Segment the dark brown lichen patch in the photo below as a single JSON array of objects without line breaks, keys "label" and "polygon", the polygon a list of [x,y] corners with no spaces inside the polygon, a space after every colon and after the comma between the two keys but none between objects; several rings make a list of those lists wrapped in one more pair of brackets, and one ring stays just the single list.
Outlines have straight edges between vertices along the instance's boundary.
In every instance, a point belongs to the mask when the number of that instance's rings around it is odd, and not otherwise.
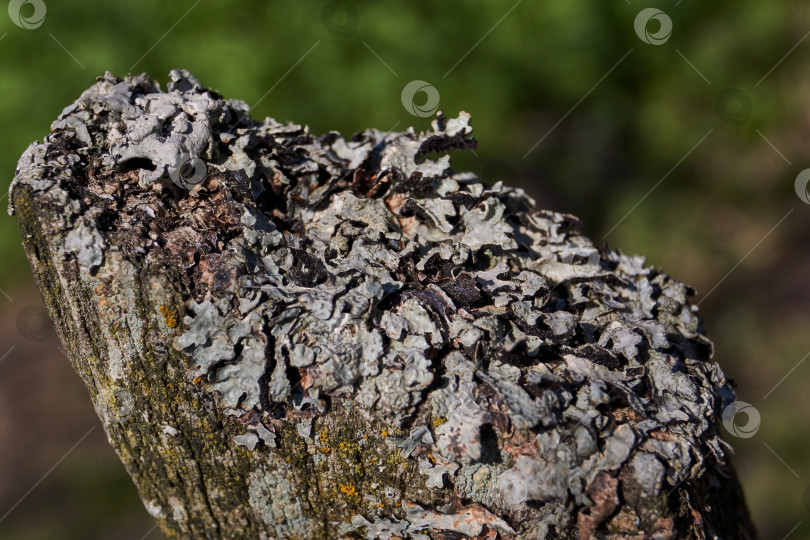
[{"label": "dark brown lichen patch", "polygon": [[[111,245],[148,272],[172,272],[193,295],[174,346],[188,355],[188,380],[206,391],[224,414],[248,420],[234,441],[260,453],[279,444],[293,469],[322,472],[334,498],[332,515],[348,531],[419,535],[426,529],[467,536],[482,534],[491,511],[507,520],[492,526],[507,538],[514,533],[541,538],[576,531],[597,532],[626,527],[633,515],[612,508],[614,488],[635,505],[635,535],[667,529],[673,522],[651,522],[640,500],[662,500],[661,491],[701,477],[724,462],[727,449],[715,433],[719,413],[734,396],[718,366],[710,361],[711,347],[688,300],[691,290],[635,258],[597,246],[579,234],[575,217],[537,209],[523,190],[482,184],[473,174],[453,171],[445,151],[474,147],[468,115],[436,118],[430,131],[388,134],[368,129],[347,140],[335,133],[318,138],[299,125],[249,119],[246,106],[207,90],[185,71],[174,71],[168,93],[144,76],[121,80],[107,74],[61,115],[44,144],[33,144],[19,162],[17,178],[35,193],[47,192],[69,230],[64,256],[76,261],[77,272],[91,273],[102,267]],[[356,409],[349,413],[387,419],[388,425],[359,437],[323,417],[339,401]],[[205,168],[193,186],[175,181],[185,159]],[[425,483],[418,502],[395,498],[398,482]],[[169,329],[178,326],[179,314],[164,306],[158,312]],[[655,482],[639,481],[638,471],[653,474]]]}]

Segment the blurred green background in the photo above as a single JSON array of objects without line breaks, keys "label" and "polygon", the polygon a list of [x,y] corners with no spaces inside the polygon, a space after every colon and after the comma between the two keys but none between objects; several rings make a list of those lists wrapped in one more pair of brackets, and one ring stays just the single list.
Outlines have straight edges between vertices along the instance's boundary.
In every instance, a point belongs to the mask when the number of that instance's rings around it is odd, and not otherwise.
[{"label": "blurred green background", "polygon": [[[170,69],[187,68],[205,85],[255,106],[254,115],[309,124],[313,132],[427,128],[430,119],[411,116],[401,102],[401,89],[412,80],[426,80],[440,92],[440,108],[453,116],[460,110],[470,111],[480,145],[475,154],[453,156],[456,168],[476,171],[487,183],[499,179],[525,187],[543,206],[582,217],[587,234],[627,253],[644,253],[652,264],[695,287],[707,330],[717,345],[716,359],[737,385],[738,396],[761,412],[760,428],[752,438],[726,437],[736,448],[736,464],[762,538],[810,538],[810,392],[802,391],[810,373],[810,309],[809,272],[810,208],[794,193],[794,177],[810,165],[810,38],[810,4],[739,0],[648,2],[637,0],[542,2],[536,0],[477,2],[298,2],[231,0],[45,3],[47,14],[38,28],[22,29],[0,10],[0,168],[4,193],[25,146],[46,134],[51,121],[106,69],[118,75],[146,71],[165,85]],[[0,538],[156,538],[160,536],[107,443],[83,388],[47,327],[33,332],[22,308],[40,304],[21,248],[15,219],[0,216],[0,356]],[[672,35],[662,44],[645,43],[633,27],[638,13],[651,6],[662,10],[672,23]],[[34,0],[20,6],[23,20],[38,16]],[[654,36],[662,34],[660,17],[643,27]]]}]

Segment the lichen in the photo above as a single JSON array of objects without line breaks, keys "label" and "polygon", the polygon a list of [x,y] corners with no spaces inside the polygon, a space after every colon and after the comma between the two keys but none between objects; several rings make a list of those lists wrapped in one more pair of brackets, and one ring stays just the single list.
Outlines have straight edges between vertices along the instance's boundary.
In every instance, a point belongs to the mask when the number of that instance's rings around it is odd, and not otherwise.
[{"label": "lichen", "polygon": [[178,313],[176,309],[168,306],[164,304],[159,307],[159,312],[164,318],[166,325],[170,328],[176,328],[178,325]]},{"label": "lichen", "polygon": [[[289,456],[284,475],[302,462],[317,469],[340,459],[347,464],[345,477],[331,479],[331,489],[350,503],[387,512],[344,519],[342,530],[420,538],[432,528],[473,536],[488,532],[544,538],[556,531],[595,531],[611,522],[615,498],[660,498],[664,491],[724,465],[728,450],[715,431],[721,410],[734,396],[720,368],[710,361],[712,346],[704,335],[689,288],[645,264],[645,259],[596,246],[580,233],[574,216],[538,209],[522,189],[481,182],[474,174],[452,170],[447,151],[475,147],[468,113],[448,119],[440,112],[428,131],[391,133],[370,129],[346,139],[333,132],[317,138],[300,125],[250,119],[245,103],[221,98],[184,71],[172,71],[167,93],[145,75],[121,80],[107,73],[59,116],[44,143],[31,145],[20,161],[12,191],[22,182],[64,207],[61,226],[69,231],[62,256],[76,259],[81,277],[104,265],[107,247],[114,244],[128,259],[173,271],[195,292],[180,323],[178,309],[164,304],[157,308],[168,329],[178,328],[173,346],[187,356],[187,380],[205,391],[225,414],[238,419],[244,429],[231,441],[243,452],[271,449],[285,428],[300,446],[300,460]],[[250,499],[282,537],[306,518],[275,506],[301,507],[287,477],[270,471],[250,475]],[[368,491],[361,488],[370,467],[407,472],[446,499],[429,509],[399,498],[399,487],[383,483]],[[387,426],[367,426],[362,438],[335,435],[317,421],[337,401],[387,422]],[[358,440],[379,442],[381,451],[362,464]],[[656,527],[641,504],[635,524],[647,535]],[[191,183],[183,166],[190,161],[204,166]],[[170,511],[178,522],[188,513],[179,502]],[[109,309],[111,337],[118,313]],[[122,371],[127,359],[110,359]]]}]

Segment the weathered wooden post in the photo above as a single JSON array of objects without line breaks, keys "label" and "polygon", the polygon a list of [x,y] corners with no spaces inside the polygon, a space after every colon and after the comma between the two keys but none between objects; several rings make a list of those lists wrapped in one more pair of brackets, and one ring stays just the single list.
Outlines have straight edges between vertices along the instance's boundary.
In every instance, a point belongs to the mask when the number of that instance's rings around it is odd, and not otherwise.
[{"label": "weathered wooden post", "polygon": [[754,534],[725,443],[717,436],[720,413],[735,399],[688,300],[690,288],[643,264],[645,260],[597,247],[577,232],[576,217],[539,210],[521,190],[481,183],[473,174],[452,172],[446,151],[474,147],[468,114],[434,120],[430,131],[389,134],[370,129],[347,140],[335,132],[316,137],[299,125],[252,121],[245,105],[205,89],[187,72],[174,71],[166,93],[145,75],[121,80],[106,74],[60,115],[44,142],[31,145],[20,161],[11,195],[29,262],[73,365],[85,381],[110,440],[136,484],[145,505],[167,536],[193,538],[752,538]]}]

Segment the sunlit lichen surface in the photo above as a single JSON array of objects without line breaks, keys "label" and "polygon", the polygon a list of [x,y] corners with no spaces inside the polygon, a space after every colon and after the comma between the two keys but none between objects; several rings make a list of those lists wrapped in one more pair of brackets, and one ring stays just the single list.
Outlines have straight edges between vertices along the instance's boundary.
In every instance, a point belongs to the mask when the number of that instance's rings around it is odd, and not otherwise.
[{"label": "sunlit lichen surface", "polygon": [[[334,533],[373,538],[556,538],[571,533],[587,539],[593,532],[668,537],[676,527],[674,517],[660,518],[674,486],[721,474],[729,451],[715,431],[721,411],[734,396],[710,352],[687,286],[644,264],[644,260],[599,247],[580,234],[575,217],[538,209],[523,190],[481,182],[474,174],[452,171],[446,152],[476,147],[466,112],[452,119],[439,114],[428,131],[392,133],[368,130],[346,139],[335,132],[316,137],[300,125],[250,119],[245,103],[221,98],[183,71],[174,71],[166,93],[145,75],[121,80],[107,74],[62,113],[45,142],[32,145],[20,161],[17,177],[36,178],[30,188],[65,202],[66,250],[90,274],[103,263],[111,244],[133,262],[181,269],[196,298],[184,306],[162,306],[160,312],[176,337],[170,345],[187,355],[187,379],[245,427],[231,442],[257,452],[274,452],[282,435],[328,446],[329,435],[312,428],[322,414],[348,403],[356,415],[386,419],[376,435],[431,488],[441,491],[440,502],[428,508],[404,499],[395,505],[367,504],[368,495],[349,482],[335,486],[336,497],[364,502]],[[294,497],[292,488],[266,478],[287,464],[250,476],[250,498]],[[182,164],[192,160],[195,177]]]}]

